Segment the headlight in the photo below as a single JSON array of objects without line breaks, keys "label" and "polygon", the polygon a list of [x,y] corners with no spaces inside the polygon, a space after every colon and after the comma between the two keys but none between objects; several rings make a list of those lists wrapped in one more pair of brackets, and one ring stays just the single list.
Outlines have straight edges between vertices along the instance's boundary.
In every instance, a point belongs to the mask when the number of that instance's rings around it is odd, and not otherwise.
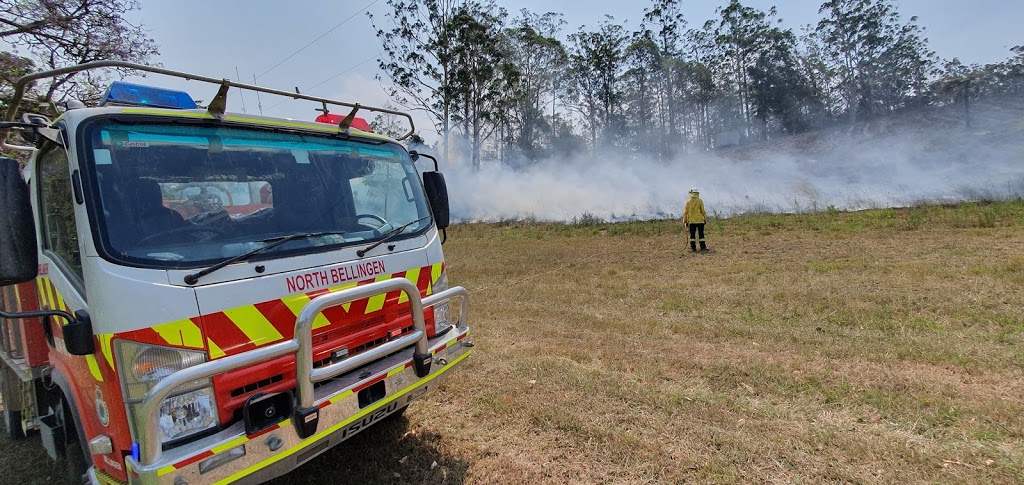
[{"label": "headlight", "polygon": [[440,303],[433,306],[434,318],[434,325],[435,335],[445,331],[451,325],[450,310],[450,306],[448,301]]},{"label": "headlight", "polygon": [[[451,324],[451,314],[449,301],[445,301],[440,303],[433,305],[434,325],[434,329],[435,335],[445,331]],[[449,283],[446,270],[443,270],[440,275],[437,281],[433,286],[433,293],[437,293],[449,289]]]},{"label": "headlight", "polygon": [[[141,400],[150,389],[163,379],[177,371],[206,362],[205,352],[143,344],[121,340],[118,343],[118,362],[126,404],[135,430],[141,423]],[[160,439],[165,443],[181,439],[218,426],[218,415],[212,385],[210,379],[200,379],[178,387],[159,407]]]}]

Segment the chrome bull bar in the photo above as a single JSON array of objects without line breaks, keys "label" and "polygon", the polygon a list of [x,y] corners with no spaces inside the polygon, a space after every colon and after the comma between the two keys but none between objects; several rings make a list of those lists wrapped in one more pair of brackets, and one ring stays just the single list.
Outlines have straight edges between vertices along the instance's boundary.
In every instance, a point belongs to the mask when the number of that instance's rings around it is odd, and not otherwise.
[{"label": "chrome bull bar", "polygon": [[[424,377],[429,374],[431,358],[423,314],[423,310],[456,296],[462,297],[457,325],[463,328],[467,323],[469,294],[463,287],[454,287],[421,299],[417,286],[405,278],[393,278],[315,297],[303,308],[296,320],[294,335],[292,339],[236,355],[225,357],[177,371],[158,382],[142,399],[142,414],[144,421],[138,431],[139,453],[139,464],[146,467],[159,461],[162,453],[162,444],[159,437],[159,406],[177,388],[188,383],[290,354],[296,354],[296,378],[297,408],[295,412],[295,429],[303,439],[315,434],[319,407],[314,398],[314,384],[353,370],[396,352],[415,345],[414,366],[419,377]],[[393,291],[400,291],[408,297],[415,329],[411,333],[334,364],[313,369],[312,322],[320,313],[329,308]]]}]

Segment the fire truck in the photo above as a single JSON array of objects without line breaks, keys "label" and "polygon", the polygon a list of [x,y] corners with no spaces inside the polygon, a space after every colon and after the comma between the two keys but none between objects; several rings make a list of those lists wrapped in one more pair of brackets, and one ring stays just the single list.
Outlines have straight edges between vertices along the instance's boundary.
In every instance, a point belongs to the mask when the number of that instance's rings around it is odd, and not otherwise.
[{"label": "fire truck", "polygon": [[[0,343],[3,413],[8,434],[15,439],[37,432],[50,457],[65,465],[72,482],[101,484],[257,483],[285,474],[432,391],[471,353],[467,291],[449,284],[442,251],[449,219],[447,187],[433,157],[408,150],[397,142],[413,133],[412,118],[407,113],[118,61],[100,61],[19,78],[0,135],[2,148],[32,151],[26,167],[11,159],[0,159]],[[36,113],[14,118],[28,85],[36,80],[78,71],[120,68],[200,82],[217,92],[204,108],[182,91],[115,82],[92,108],[73,101],[54,121]],[[247,90],[315,102],[329,124],[227,112],[231,90]],[[397,115],[409,121],[409,132],[395,140],[369,131],[360,111]],[[348,114],[328,116],[331,106]],[[11,141],[17,131],[25,142]]]}]

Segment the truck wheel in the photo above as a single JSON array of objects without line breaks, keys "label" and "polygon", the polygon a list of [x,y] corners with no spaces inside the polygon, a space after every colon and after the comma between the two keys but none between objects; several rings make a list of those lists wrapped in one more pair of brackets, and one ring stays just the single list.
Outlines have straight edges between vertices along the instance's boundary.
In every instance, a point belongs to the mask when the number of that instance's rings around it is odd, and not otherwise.
[{"label": "truck wheel", "polygon": [[87,449],[83,434],[80,430],[80,422],[73,413],[69,402],[62,398],[60,408],[60,421],[64,428],[66,456],[65,463],[65,475],[67,483],[78,485],[90,483],[88,477],[87,472],[90,465],[89,461],[91,457]]}]

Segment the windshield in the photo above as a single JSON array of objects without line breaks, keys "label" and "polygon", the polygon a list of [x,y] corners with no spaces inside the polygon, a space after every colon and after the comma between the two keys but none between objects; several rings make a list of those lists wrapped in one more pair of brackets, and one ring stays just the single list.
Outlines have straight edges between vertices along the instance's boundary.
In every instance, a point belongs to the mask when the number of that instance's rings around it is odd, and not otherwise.
[{"label": "windshield", "polygon": [[405,151],[398,146],[327,138],[314,135],[178,124],[129,124],[108,120],[90,126],[85,133],[97,199],[98,232],[109,257],[132,264],[174,268],[196,267],[243,254],[291,234],[330,233],[295,239],[259,254],[260,259],[373,242],[398,227],[416,221],[394,238],[420,233],[430,225],[429,213],[415,167]]}]

